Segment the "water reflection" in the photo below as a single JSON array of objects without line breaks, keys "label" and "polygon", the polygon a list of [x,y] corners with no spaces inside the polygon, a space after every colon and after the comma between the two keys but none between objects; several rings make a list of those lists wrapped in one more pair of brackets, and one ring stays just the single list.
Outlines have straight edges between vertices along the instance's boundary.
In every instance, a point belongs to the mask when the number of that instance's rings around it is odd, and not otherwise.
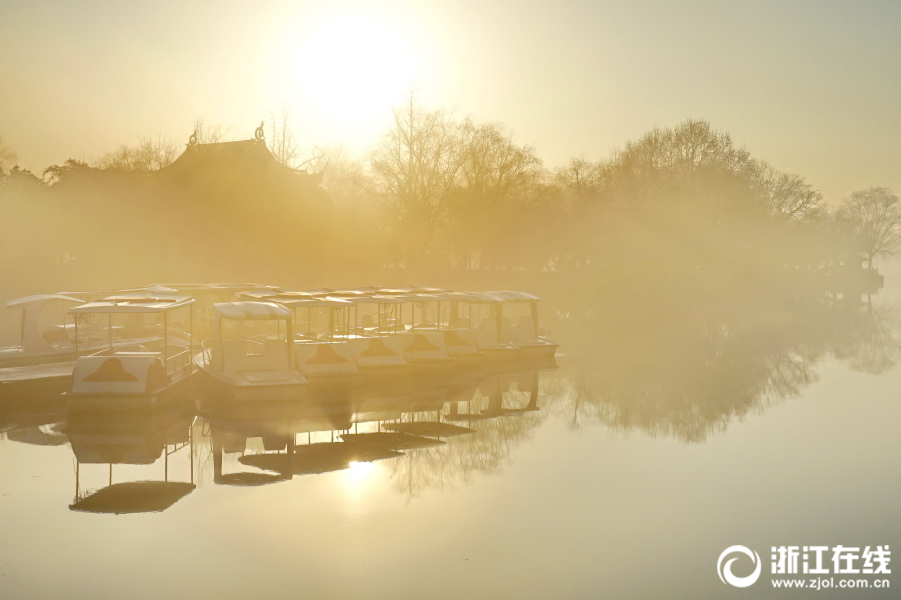
[{"label": "water reflection", "polygon": [[442,412],[443,419],[458,426],[465,425],[465,429],[454,432],[472,435],[455,435],[443,448],[429,448],[411,455],[406,460],[393,463],[392,479],[395,489],[409,498],[415,498],[429,488],[442,489],[453,486],[455,482],[466,483],[477,473],[495,474],[510,457],[515,448],[528,440],[531,433],[542,422],[544,415],[540,410],[539,370],[493,374],[455,390]]},{"label": "water reflection", "polygon": [[874,374],[885,373],[899,358],[899,316],[895,308],[879,304],[870,297],[860,303],[854,295],[811,294],[795,289],[666,298],[633,297],[630,308],[614,303],[585,311],[589,326],[560,336],[571,355],[567,377],[554,383],[554,410],[565,417],[574,430],[597,422],[620,431],[639,430],[654,437],[674,437],[684,442],[702,442],[712,435],[723,432],[732,421],[764,410],[773,403],[797,396],[817,379],[816,364],[830,356],[846,362],[852,369]]},{"label": "water reflection", "polygon": [[[197,486],[266,486],[383,461],[393,489],[408,499],[470,481],[476,474],[497,474],[549,416],[562,417],[572,430],[597,425],[695,444],[725,431],[734,421],[800,394],[817,379],[817,363],[831,356],[857,370],[878,375],[891,369],[901,355],[899,312],[868,297],[863,302],[832,294],[801,293],[797,290],[748,294],[687,294],[665,297],[643,293],[574,309],[577,319],[562,318],[557,333],[563,342],[562,369],[553,364],[497,364],[439,374],[377,378],[340,385],[310,385],[302,402],[258,404],[230,401],[199,388],[165,411],[67,412],[59,397],[52,394],[6,401],[0,408],[0,430],[10,442],[40,446],[70,445],[75,460],[72,510],[102,513],[159,512],[190,496]],[[169,472],[172,460],[180,465],[176,477]]]},{"label": "water reflection", "polygon": [[245,405],[219,405],[200,409],[213,461],[213,483],[229,485],[269,485],[301,476],[343,470],[366,463],[394,458],[392,476],[398,489],[412,498],[426,487],[439,487],[459,475],[466,479],[472,470],[492,471],[521,435],[517,433],[538,424],[539,419],[521,419],[522,415],[539,411],[539,369],[534,365],[520,372],[517,365],[508,365],[500,371],[465,372],[449,377],[416,381],[384,381],[379,385],[310,388],[303,403],[249,407]]},{"label": "water reflection", "polygon": [[[75,498],[69,508],[76,511],[119,514],[163,511],[195,489],[192,446],[193,438],[191,424],[194,418],[193,406],[184,402],[165,411],[117,412],[109,414],[99,411],[69,413],[65,431],[75,457]],[[86,466],[108,465],[108,484],[98,489],[82,488],[82,472]],[[173,455],[187,458],[190,464],[190,480],[186,482],[169,480],[169,461]],[[114,465],[143,465],[141,480],[114,483]],[[162,479],[147,480],[153,471],[151,466],[163,462]]]}]

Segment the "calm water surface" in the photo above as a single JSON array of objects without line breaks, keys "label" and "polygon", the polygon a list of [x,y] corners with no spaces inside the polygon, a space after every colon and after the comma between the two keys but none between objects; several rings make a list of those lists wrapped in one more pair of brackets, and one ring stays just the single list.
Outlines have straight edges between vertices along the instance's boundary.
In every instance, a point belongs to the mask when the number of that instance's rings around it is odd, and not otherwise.
[{"label": "calm water surface", "polygon": [[[559,310],[553,332],[563,342],[558,369],[542,370],[516,365],[412,382],[388,382],[341,390],[311,390],[302,405],[254,412],[229,409],[201,397],[155,415],[72,416],[52,397],[4,405],[0,446],[0,595],[4,598],[798,598],[896,598],[901,581],[888,574],[893,590],[773,590],[769,578],[771,546],[888,546],[901,551],[901,421],[897,279],[887,278],[887,286],[868,303],[821,296],[634,298],[577,317]],[[728,587],[717,577],[717,557],[734,543],[756,549],[763,562],[763,577],[747,590]]]}]

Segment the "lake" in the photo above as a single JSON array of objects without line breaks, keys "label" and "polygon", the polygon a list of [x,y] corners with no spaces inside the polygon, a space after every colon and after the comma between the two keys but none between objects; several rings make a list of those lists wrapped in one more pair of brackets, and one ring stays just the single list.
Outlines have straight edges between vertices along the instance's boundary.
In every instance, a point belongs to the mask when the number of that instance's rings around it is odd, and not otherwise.
[{"label": "lake", "polygon": [[[578,310],[568,310],[565,295],[547,307],[544,321],[561,344],[556,368],[523,364],[482,367],[445,376],[309,390],[301,403],[258,409],[223,406],[199,393],[155,414],[69,415],[59,398],[32,398],[2,407],[0,453],[0,596],[7,598],[707,598],[895,598],[895,589],[838,589],[841,579],[896,582],[893,574],[842,574],[832,559],[836,546],[858,549],[851,566],[864,567],[864,551],[901,548],[901,368],[901,277],[889,268],[885,288],[875,295],[800,293],[794,288],[764,293],[634,290],[607,301],[581,299]],[[717,559],[734,544],[759,554],[760,579],[743,590],[723,582]],[[822,547],[825,575],[775,574],[772,552],[794,547]],[[772,579],[832,579],[833,589],[787,590],[774,587]],[[753,574],[756,561],[739,553],[731,573],[741,579]]]}]

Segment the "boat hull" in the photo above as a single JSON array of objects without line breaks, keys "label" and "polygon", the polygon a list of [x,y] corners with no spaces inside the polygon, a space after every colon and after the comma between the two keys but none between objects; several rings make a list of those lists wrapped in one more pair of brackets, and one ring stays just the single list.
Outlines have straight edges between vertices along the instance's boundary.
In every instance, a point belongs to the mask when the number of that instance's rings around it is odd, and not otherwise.
[{"label": "boat hull", "polygon": [[190,390],[191,385],[197,372],[195,371],[185,375],[162,389],[149,393],[81,393],[65,392],[67,408],[71,411],[120,411],[152,410],[169,404],[183,398]]},{"label": "boat hull", "polygon": [[202,392],[203,400],[214,402],[220,401],[246,403],[280,403],[298,401],[304,397],[307,382],[276,383],[249,385],[237,385],[225,379],[205,366],[200,366],[200,383],[203,387]]}]

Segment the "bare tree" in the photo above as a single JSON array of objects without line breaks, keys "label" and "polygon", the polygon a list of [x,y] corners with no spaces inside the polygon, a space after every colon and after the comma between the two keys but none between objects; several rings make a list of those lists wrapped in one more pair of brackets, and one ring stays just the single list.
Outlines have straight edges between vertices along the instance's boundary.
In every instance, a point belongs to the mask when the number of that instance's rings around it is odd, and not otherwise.
[{"label": "bare tree", "polygon": [[459,164],[457,127],[443,111],[428,112],[417,106],[412,93],[406,105],[393,110],[394,124],[391,130],[384,136],[370,156],[369,162],[373,176],[373,192],[383,210],[388,225],[394,233],[407,259],[421,257],[434,251],[440,243],[439,239],[446,223],[448,199],[454,186]]},{"label": "bare tree", "polygon": [[1,174],[10,168],[17,160],[17,154],[5,141],[1,136],[0,138],[0,174]]},{"label": "bare tree", "polygon": [[114,151],[103,155],[97,162],[95,166],[102,169],[106,169],[126,171],[148,172],[158,170],[172,163],[180,153],[180,147],[177,143],[165,138],[159,137],[155,140],[151,138],[139,138],[136,146],[122,145]]},{"label": "bare tree", "polygon": [[901,249],[901,204],[898,197],[885,187],[872,187],[865,190],[854,192],[842,203],[838,211],[838,218],[850,227],[859,240],[860,247],[867,257],[868,268],[872,269],[873,258],[895,256]]},{"label": "bare tree", "polygon": [[291,109],[286,105],[282,105],[278,111],[270,114],[271,121],[270,128],[271,135],[268,146],[274,157],[282,164],[291,168],[295,168],[301,156],[301,151],[294,134],[291,124]]},{"label": "bare tree", "polygon": [[565,165],[556,169],[554,173],[554,182],[563,192],[569,205],[584,205],[597,197],[602,181],[602,170],[599,163],[594,163],[582,157],[577,157],[572,159]]},{"label": "bare tree", "polygon": [[515,145],[512,134],[501,125],[493,123],[480,124],[468,119],[460,126],[458,185],[452,197],[450,221],[453,227],[453,240],[463,247],[467,265],[477,256],[476,264],[482,267],[489,265],[498,248],[503,245],[504,237],[500,234],[516,219],[522,217],[526,208],[536,201],[544,176],[542,164],[532,147]]},{"label": "bare tree", "polygon": [[368,187],[367,182],[367,176],[362,162],[351,156],[343,146],[317,149],[315,156],[306,163],[311,171],[322,174],[322,187],[327,191],[334,202],[341,205],[351,205],[358,204],[363,198]]},{"label": "bare tree", "polygon": [[193,137],[194,136],[198,144],[216,143],[220,141],[223,137],[229,133],[232,127],[226,127],[221,124],[207,124],[201,117],[195,120]]},{"label": "bare tree", "polygon": [[822,198],[821,194],[806,182],[804,178],[798,175],[784,173],[779,171],[764,161],[755,161],[753,172],[751,176],[752,186],[766,204],[771,215],[775,217],[787,220],[804,220],[819,203]]}]

